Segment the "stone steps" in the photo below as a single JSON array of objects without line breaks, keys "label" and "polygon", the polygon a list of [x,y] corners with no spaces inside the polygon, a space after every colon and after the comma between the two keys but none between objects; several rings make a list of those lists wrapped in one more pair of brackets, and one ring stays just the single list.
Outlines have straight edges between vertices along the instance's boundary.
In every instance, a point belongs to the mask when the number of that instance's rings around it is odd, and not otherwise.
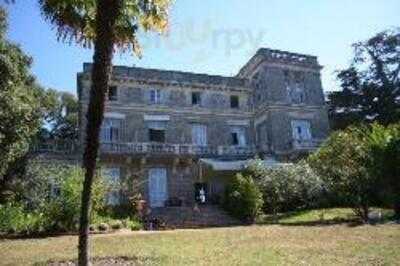
[{"label": "stone steps", "polygon": [[164,223],[167,228],[188,228],[211,227],[231,226],[235,225],[239,225],[242,223],[240,221],[232,217],[219,207],[215,206],[199,206],[198,208],[190,207],[174,207],[154,208],[150,215],[150,219],[157,219]]}]

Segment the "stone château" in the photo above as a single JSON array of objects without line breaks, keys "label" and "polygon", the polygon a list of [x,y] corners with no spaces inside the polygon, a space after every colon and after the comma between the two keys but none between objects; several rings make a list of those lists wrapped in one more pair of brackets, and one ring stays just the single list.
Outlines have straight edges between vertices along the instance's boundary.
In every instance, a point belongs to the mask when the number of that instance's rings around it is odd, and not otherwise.
[{"label": "stone ch\u00e2teau", "polygon": [[[192,206],[203,187],[207,202],[217,202],[232,171],[242,170],[248,160],[257,156],[271,165],[292,160],[317,148],[329,133],[328,119],[320,76],[321,67],[314,56],[261,48],[241,69],[236,76],[230,77],[174,71],[121,66],[114,66],[108,94],[101,134],[100,162],[115,181],[125,181],[135,187],[152,208],[176,204],[186,206]],[[82,72],[77,75],[80,110],[80,142],[84,142],[85,116],[89,99],[91,64],[85,63]],[[119,190],[115,191],[109,198],[110,204],[117,204],[124,199]]]}]

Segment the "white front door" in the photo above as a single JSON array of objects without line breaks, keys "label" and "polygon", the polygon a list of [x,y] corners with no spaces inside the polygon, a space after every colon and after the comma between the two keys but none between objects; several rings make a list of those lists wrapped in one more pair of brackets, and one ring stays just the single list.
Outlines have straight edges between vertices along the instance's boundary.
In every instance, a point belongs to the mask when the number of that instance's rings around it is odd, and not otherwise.
[{"label": "white front door", "polygon": [[149,181],[148,179],[149,193],[150,207],[163,207],[166,199],[167,199],[167,173],[165,168],[151,168],[153,169],[149,169]]}]

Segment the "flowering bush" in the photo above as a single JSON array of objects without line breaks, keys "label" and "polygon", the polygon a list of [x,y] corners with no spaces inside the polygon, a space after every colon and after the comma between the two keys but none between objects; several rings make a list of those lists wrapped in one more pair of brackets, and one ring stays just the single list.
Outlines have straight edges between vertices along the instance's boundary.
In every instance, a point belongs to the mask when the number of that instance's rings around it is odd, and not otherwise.
[{"label": "flowering bush", "polygon": [[265,167],[261,160],[253,160],[248,166],[246,171],[255,177],[255,179],[262,193],[264,202],[264,211],[268,213],[274,213],[290,211],[302,208],[316,207],[320,202],[324,187],[322,181],[306,163],[302,161],[296,164],[288,164],[276,167]]}]

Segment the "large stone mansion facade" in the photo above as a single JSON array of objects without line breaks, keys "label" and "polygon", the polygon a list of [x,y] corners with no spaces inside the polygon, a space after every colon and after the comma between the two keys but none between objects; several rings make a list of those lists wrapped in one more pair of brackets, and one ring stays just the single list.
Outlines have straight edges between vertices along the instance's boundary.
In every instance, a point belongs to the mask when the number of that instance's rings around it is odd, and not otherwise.
[{"label": "large stone mansion facade", "polygon": [[[229,174],[242,168],[246,161],[257,156],[271,163],[290,160],[316,149],[329,133],[328,117],[324,99],[320,76],[321,67],[317,61],[318,57],[262,48],[242,68],[236,76],[228,77],[182,72],[119,66],[114,66],[101,133],[100,160],[111,176],[118,180],[136,179],[141,194],[151,207],[161,207],[172,202],[190,206],[198,195],[196,188],[204,187],[208,201],[221,195]],[[83,72],[78,73],[78,94],[81,111],[80,120],[81,137],[80,142],[84,142],[85,116],[89,99],[91,64],[84,63]],[[116,191],[113,203],[118,203],[120,196]]]}]

